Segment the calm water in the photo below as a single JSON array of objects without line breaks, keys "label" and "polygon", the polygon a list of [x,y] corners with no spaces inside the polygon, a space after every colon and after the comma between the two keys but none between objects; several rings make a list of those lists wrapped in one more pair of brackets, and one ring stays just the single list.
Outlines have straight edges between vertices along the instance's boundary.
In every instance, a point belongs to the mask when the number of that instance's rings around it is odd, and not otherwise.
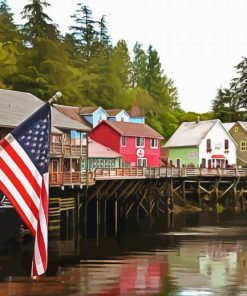
[{"label": "calm water", "polygon": [[245,214],[235,216],[231,213],[225,213],[218,215],[211,213],[203,213],[191,215],[180,215],[168,221],[163,217],[142,222],[139,226],[125,225],[121,235],[117,238],[100,236],[96,239],[81,239],[78,248],[73,240],[67,241],[59,241],[51,240],[49,247],[49,266],[48,275],[44,277],[38,282],[33,282],[28,275],[30,271],[30,259],[32,255],[31,243],[12,243],[8,250],[9,254],[0,256],[0,273],[2,282],[0,284],[0,295],[124,295],[247,295],[247,218]]}]

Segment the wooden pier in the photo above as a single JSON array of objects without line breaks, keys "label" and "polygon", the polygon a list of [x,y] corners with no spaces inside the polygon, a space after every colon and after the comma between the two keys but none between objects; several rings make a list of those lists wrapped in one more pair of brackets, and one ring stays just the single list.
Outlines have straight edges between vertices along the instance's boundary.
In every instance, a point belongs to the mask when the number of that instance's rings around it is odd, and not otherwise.
[{"label": "wooden pier", "polygon": [[[62,194],[65,197],[60,197],[58,213],[66,209],[66,198],[69,197],[75,200],[71,204],[75,214],[73,222],[76,227],[85,229],[80,231],[86,233],[88,218],[93,219],[98,230],[101,227],[106,227],[107,222],[110,218],[116,234],[118,233],[119,223],[119,219],[127,219],[134,216],[137,221],[145,216],[158,216],[163,213],[165,214],[172,210],[174,202],[179,203],[182,207],[190,203],[199,208],[208,203],[212,206],[218,204],[226,206],[230,205],[232,208],[244,210],[244,202],[247,191],[247,168],[225,169],[173,168],[150,168],[132,167],[130,168],[98,168],[91,172],[88,179],[87,185],[80,184],[80,179],[72,184],[68,182],[72,177],[66,179],[66,183],[51,184],[50,196],[54,198]],[[50,203],[50,211],[54,213],[54,208]],[[51,199],[56,203],[56,199]]]}]

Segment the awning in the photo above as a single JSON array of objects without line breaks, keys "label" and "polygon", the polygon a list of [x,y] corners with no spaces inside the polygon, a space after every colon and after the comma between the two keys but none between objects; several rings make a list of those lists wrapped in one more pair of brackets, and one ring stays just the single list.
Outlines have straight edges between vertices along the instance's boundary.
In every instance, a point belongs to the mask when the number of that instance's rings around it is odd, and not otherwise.
[{"label": "awning", "polygon": [[223,155],[212,155],[211,158],[214,159],[225,159],[225,156]]}]

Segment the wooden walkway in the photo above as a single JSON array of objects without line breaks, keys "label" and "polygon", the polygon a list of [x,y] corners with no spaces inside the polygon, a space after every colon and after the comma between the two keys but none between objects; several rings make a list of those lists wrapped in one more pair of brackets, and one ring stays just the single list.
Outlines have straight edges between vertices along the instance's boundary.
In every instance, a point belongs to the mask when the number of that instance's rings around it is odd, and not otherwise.
[{"label": "wooden walkway", "polygon": [[95,184],[96,181],[101,180],[117,180],[140,179],[148,179],[171,178],[192,178],[190,177],[199,178],[201,177],[206,178],[214,178],[218,177],[225,178],[225,177],[232,178],[242,178],[247,177],[247,168],[225,169],[211,169],[189,168],[163,168],[165,167],[157,168],[132,167],[128,168],[98,168],[93,171],[88,173],[88,178],[86,178],[86,173],[76,172],[56,172],[50,173],[50,187],[71,186],[81,186],[86,184],[91,185]]},{"label": "wooden walkway", "polygon": [[138,168],[132,167],[134,168],[108,168],[96,169],[93,173],[93,177],[95,180],[128,179],[140,179],[144,178],[148,179],[181,177],[179,178],[198,177],[247,177],[247,168],[229,169],[211,169],[189,168]]}]

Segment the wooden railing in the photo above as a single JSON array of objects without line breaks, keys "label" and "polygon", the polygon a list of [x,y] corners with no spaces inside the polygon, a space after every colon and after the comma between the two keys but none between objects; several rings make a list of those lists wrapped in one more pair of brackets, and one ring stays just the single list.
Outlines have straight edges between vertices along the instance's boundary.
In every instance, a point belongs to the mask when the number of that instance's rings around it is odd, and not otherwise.
[{"label": "wooden railing", "polygon": [[56,172],[50,173],[49,180],[50,178],[50,186],[82,185],[91,184],[98,180],[105,180],[128,179],[143,179],[172,178],[205,177],[247,177],[247,168],[229,169],[210,169],[202,168],[204,169],[196,168],[163,168],[165,167],[157,168],[131,167],[129,168],[98,168],[93,171],[87,173],[87,177],[85,172]]},{"label": "wooden railing", "polygon": [[66,157],[67,156],[76,156],[81,157],[79,156],[84,156],[87,154],[86,151],[87,150],[86,146],[83,146],[71,144],[65,144],[67,145],[60,143],[51,143],[50,146],[50,152],[51,156],[62,156],[62,155]]}]

